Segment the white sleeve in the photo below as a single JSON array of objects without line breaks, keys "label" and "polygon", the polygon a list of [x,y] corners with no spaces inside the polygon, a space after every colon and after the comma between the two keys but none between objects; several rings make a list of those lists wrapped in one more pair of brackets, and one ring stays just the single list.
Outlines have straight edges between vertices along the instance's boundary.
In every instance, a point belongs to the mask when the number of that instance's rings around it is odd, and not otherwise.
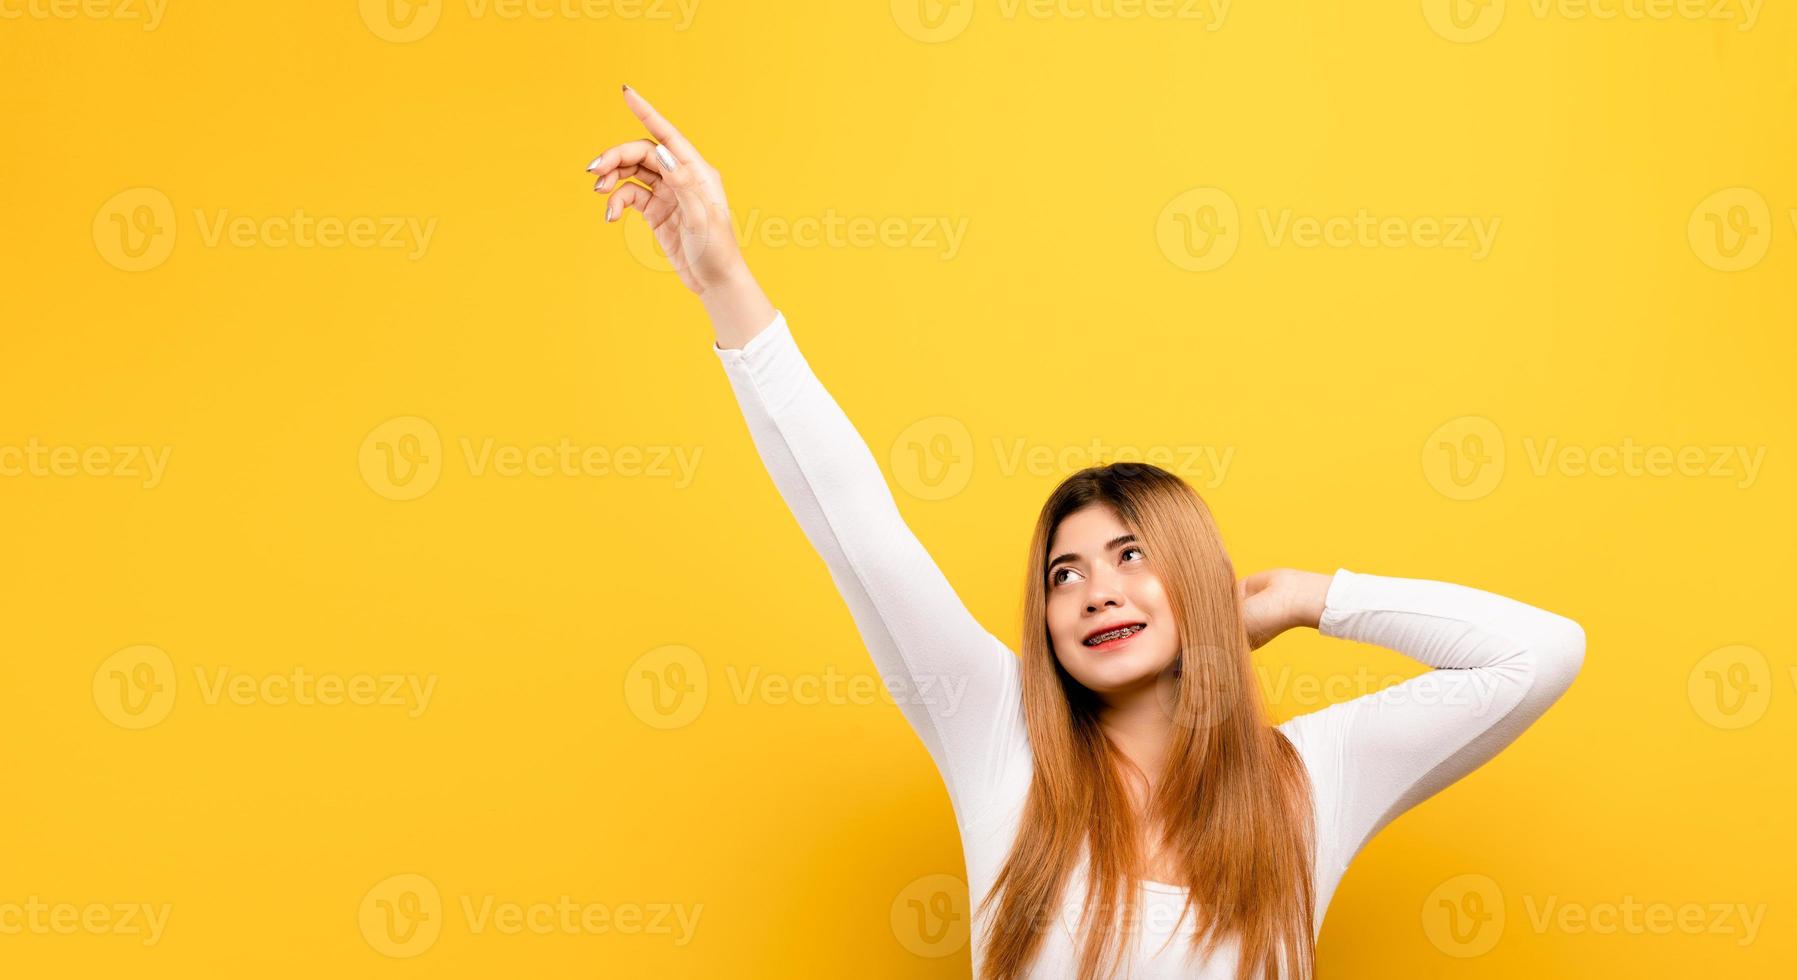
[{"label": "white sleeve", "polygon": [[1020,672],[1016,655],[973,617],[902,517],[873,454],[801,354],[780,311],[772,322],[738,350],[712,346],[726,371],[757,450],[771,478],[832,577],[881,676],[937,766],[963,828],[983,817],[998,787],[1017,775],[1001,771],[1028,746],[1020,706]]},{"label": "white sleeve", "polygon": [[1331,849],[1342,869],[1378,831],[1404,812],[1467,775],[1509,745],[1567,690],[1584,661],[1585,634],[1578,622],[1510,598],[1466,586],[1432,580],[1380,576],[1338,569],[1329,587],[1319,625],[1320,634],[1384,646],[1437,669],[1295,720],[1309,732],[1320,767],[1319,805],[1334,831]]}]

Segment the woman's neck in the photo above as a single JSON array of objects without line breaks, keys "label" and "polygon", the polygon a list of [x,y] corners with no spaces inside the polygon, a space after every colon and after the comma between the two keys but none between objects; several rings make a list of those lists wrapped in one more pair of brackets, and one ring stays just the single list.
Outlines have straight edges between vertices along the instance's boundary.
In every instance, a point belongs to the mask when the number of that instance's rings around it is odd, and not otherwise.
[{"label": "woman's neck", "polygon": [[1171,722],[1170,713],[1175,686],[1171,674],[1163,671],[1149,683],[1128,690],[1105,692],[1097,718],[1100,727],[1126,758],[1138,768],[1151,785],[1157,779],[1171,739]]}]

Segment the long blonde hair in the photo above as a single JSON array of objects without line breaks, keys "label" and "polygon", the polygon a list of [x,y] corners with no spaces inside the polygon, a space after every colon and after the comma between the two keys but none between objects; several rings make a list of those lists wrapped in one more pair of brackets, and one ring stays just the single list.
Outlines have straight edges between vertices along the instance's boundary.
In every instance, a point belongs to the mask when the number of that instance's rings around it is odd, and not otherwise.
[{"label": "long blonde hair", "polygon": [[995,914],[980,980],[1016,980],[1037,952],[1083,846],[1089,857],[1078,980],[1114,976],[1136,925],[1137,885],[1144,878],[1140,823],[1121,771],[1130,764],[1097,724],[1097,697],[1060,667],[1046,625],[1046,562],[1054,532],[1064,517],[1091,504],[1109,504],[1137,539],[1168,596],[1179,638],[1172,700],[1162,702],[1174,729],[1161,775],[1147,808],[1188,893],[1182,913],[1197,915],[1191,948],[1202,956],[1230,936],[1240,939],[1239,978],[1312,978],[1315,836],[1309,781],[1294,746],[1271,724],[1254,674],[1237,595],[1235,573],[1205,502],[1183,479],[1149,463],[1121,462],[1084,469],[1061,482],[1043,506],[1030,544],[1021,632],[1023,706],[1035,767],[1020,830],[998,877],[976,914]]}]

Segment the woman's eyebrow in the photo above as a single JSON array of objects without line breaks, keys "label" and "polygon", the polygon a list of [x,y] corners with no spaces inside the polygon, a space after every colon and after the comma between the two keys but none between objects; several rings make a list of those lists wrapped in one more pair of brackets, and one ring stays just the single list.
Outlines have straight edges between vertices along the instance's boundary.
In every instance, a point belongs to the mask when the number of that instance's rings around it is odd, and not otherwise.
[{"label": "woman's eyebrow", "polygon": [[[1109,551],[1127,543],[1136,542],[1136,537],[1131,533],[1126,533],[1113,539],[1106,544],[1104,550]],[[1051,570],[1060,564],[1068,562],[1077,561],[1080,557],[1077,553],[1069,552],[1056,557],[1049,562],[1047,569]]]}]

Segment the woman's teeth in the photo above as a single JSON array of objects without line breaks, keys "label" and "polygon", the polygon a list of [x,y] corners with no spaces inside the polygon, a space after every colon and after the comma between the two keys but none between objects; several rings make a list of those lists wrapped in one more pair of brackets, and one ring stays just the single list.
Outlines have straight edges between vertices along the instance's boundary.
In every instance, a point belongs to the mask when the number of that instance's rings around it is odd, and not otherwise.
[{"label": "woman's teeth", "polygon": [[1088,646],[1096,646],[1115,639],[1126,637],[1145,629],[1145,625],[1138,624],[1119,628],[1096,636],[1084,642]]}]

